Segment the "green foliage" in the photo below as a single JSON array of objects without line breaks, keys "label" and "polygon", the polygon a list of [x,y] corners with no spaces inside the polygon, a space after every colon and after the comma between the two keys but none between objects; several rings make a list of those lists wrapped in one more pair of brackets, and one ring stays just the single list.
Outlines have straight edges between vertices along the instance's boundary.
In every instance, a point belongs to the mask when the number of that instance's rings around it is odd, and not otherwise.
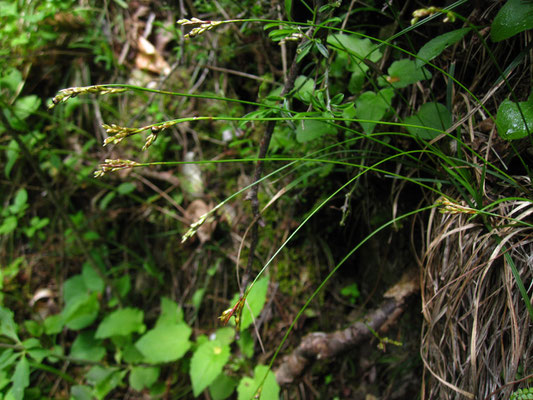
[{"label": "green foliage", "polygon": [[138,366],[132,368],[129,377],[129,383],[132,388],[140,392],[142,389],[151,387],[157,380],[159,376],[160,371],[160,367],[150,367]]},{"label": "green foliage", "polygon": [[510,400],[528,400],[533,399],[533,388],[522,388],[524,389],[519,389],[513,392],[510,397]]},{"label": "green foliage", "polygon": [[2,222],[0,226],[0,235],[8,234],[14,232],[18,225],[18,221],[23,217],[28,207],[28,196],[27,192],[24,188],[20,188],[16,193],[11,204],[6,208],[1,211],[0,214],[3,218]]},{"label": "green foliage", "polygon": [[421,139],[430,140],[436,137],[451,126],[451,115],[444,105],[437,103],[428,103],[423,104],[418,113],[405,119],[405,124],[424,126],[433,129],[428,129],[412,126],[407,127],[408,131],[414,136]]},{"label": "green foliage", "polygon": [[194,353],[191,359],[190,373],[194,396],[197,396],[220,375],[230,356],[230,348],[228,344],[223,344],[218,340],[202,343]]},{"label": "green foliage", "polygon": [[106,316],[99,325],[94,338],[101,339],[109,338],[115,336],[125,336],[135,332],[140,333],[144,332],[145,328],[144,324],[142,323],[144,314],[142,310],[131,308],[125,308],[112,312]]},{"label": "green foliage", "polygon": [[[484,203],[483,182],[473,182],[469,156],[475,152],[464,144],[465,153],[448,156],[429,142],[452,126],[451,106],[443,106],[441,97],[422,91],[423,104],[406,101],[407,92],[416,93],[444,70],[435,69],[431,61],[447,62],[444,51],[464,38],[474,27],[456,29],[429,39],[414,57],[395,42],[393,52],[384,51],[389,42],[365,36],[372,28],[338,31],[343,19],[335,15],[341,2],[330,2],[318,10],[308,10],[322,25],[312,34],[308,26],[279,21],[264,23],[264,5],[249,1],[224,8],[229,14],[256,13],[262,20],[244,22],[239,30],[215,31],[224,55],[191,41],[183,42],[181,30],[170,28],[184,60],[189,57],[209,61],[215,55],[235,69],[240,68],[233,58],[241,49],[233,42],[232,32],[245,36],[260,23],[270,32],[264,37],[294,52],[300,69],[292,90],[283,96],[278,80],[277,54],[268,59],[270,73],[247,74],[261,81],[258,103],[215,95],[228,85],[223,79],[204,91],[162,92],[133,85],[100,85],[71,92],[52,117],[41,119],[41,98],[26,87],[27,77],[16,58],[0,68],[0,90],[4,98],[0,133],[10,135],[3,144],[4,177],[22,183],[26,149],[49,181],[4,191],[0,219],[0,238],[13,247],[14,239],[30,241],[30,249],[47,238],[53,243],[64,241],[69,267],[57,289],[59,311],[40,320],[33,310],[16,315],[6,307],[0,307],[0,333],[13,347],[0,350],[0,392],[6,398],[23,399],[31,386],[31,377],[40,367],[70,383],[71,399],[104,399],[129,387],[157,399],[168,385],[191,391],[198,398],[207,389],[211,398],[278,399],[281,391],[269,366],[256,365],[254,323],[266,304],[270,280],[280,281],[280,275],[261,276],[272,260],[301,227],[321,209],[342,210],[343,220],[351,211],[350,197],[361,196],[360,176],[370,173],[419,185],[420,189],[440,195],[443,185],[458,188],[465,200],[480,208]],[[282,203],[276,215],[284,215],[285,205],[311,207],[286,218],[300,221],[294,231],[291,221],[275,221],[291,234],[262,269],[242,303],[239,291],[230,302],[232,312],[242,305],[238,338],[234,327],[221,328],[208,338],[211,328],[199,327],[198,319],[215,320],[208,306],[218,268],[188,256],[191,249],[179,248],[186,256],[174,251],[175,239],[183,233],[176,228],[192,199],[209,192],[209,201],[226,196],[218,191],[216,178],[227,174],[217,163],[230,153],[238,159],[254,157],[257,127],[270,120],[276,123],[271,151],[282,159],[267,158],[269,172],[265,181],[281,185],[280,195],[291,191],[294,196]],[[0,31],[0,55],[10,48],[18,55],[45,48],[61,37],[61,30],[49,26],[50,18],[72,8],[75,15],[87,16],[89,11],[75,8],[74,1],[0,2],[0,11],[6,25]],[[66,119],[75,117],[78,124],[87,105],[82,95],[103,96],[113,90],[135,92],[139,98],[119,105],[132,108],[136,128],[107,125],[106,135],[124,135],[108,142],[115,143],[135,134],[128,146],[117,146],[104,156],[93,154],[95,139],[78,134]],[[179,194],[172,194],[173,186],[148,196],[144,192],[151,182],[140,174],[134,184],[127,173],[117,181],[94,181],[88,176],[96,159],[105,159],[108,154],[137,155],[136,145],[152,146],[141,158],[142,162],[109,162],[101,174],[143,166],[180,167]],[[497,128],[502,139],[515,140],[529,136],[533,117],[532,96],[525,102],[502,101],[497,113]],[[494,19],[491,33],[493,41],[501,41],[532,27],[527,17],[530,5],[509,0]],[[93,61],[108,71],[117,64],[114,49],[95,27],[83,27],[84,33],[68,49],[90,50]],[[80,200],[56,204],[58,214],[41,214],[35,205],[54,186],[64,187],[67,194],[88,191],[87,214]],[[163,163],[165,159],[179,160],[188,140],[176,133],[180,124],[188,124],[184,131],[198,142],[209,139],[215,149],[205,153],[201,166],[183,166],[192,160]],[[189,296],[178,303],[164,296],[185,285],[166,279],[183,265],[195,273]],[[28,266],[24,255],[7,261],[1,272],[2,289]],[[231,225],[226,199],[204,216],[191,232],[195,233],[219,214],[221,224]],[[227,258],[227,243],[202,243],[194,250],[207,258],[217,250],[221,259]],[[360,295],[357,282],[341,288],[339,294],[355,305]],[[76,365],[75,379],[50,366],[65,358]],[[123,117],[113,110],[115,102],[100,99],[99,111],[106,119]],[[126,209],[147,217],[142,227],[119,217]],[[220,13],[211,1],[193,1],[199,13]],[[279,227],[266,228],[265,249],[280,238]],[[157,242],[166,256],[145,257],[144,250]],[[309,297],[308,304],[341,265],[329,258],[333,271]],[[486,161],[482,161],[493,176],[513,180]],[[77,151],[62,152],[53,147],[72,140]],[[219,142],[221,125],[234,133],[229,141]],[[177,69],[174,85],[181,86],[189,71]],[[419,170],[411,166],[422,158],[420,142],[429,156]],[[284,269],[299,268],[300,256],[295,253]],[[286,17],[290,19],[296,2],[284,0]],[[155,299],[161,303],[157,320],[149,303]],[[165,94],[168,100],[147,104],[154,94]],[[174,186],[173,178],[158,171],[156,177]],[[225,189],[238,187],[234,176],[225,180]],[[128,9],[128,2],[115,0],[112,7]],[[451,72],[445,76],[450,88],[456,83]],[[194,114],[167,121],[162,119],[179,117],[184,109]],[[133,237],[128,244],[117,243],[119,237]],[[334,202],[343,195],[347,202],[340,205]],[[340,185],[337,176],[351,177]],[[20,297],[32,298],[27,288]],[[388,218],[379,230],[393,224]],[[396,342],[380,337],[380,344]],[[286,43],[300,40],[293,49]],[[175,135],[183,142],[173,145]]]},{"label": "green foliage", "polygon": [[75,359],[83,361],[98,362],[102,360],[106,354],[106,348],[101,345],[101,341],[96,339],[93,331],[84,331],[80,332],[72,344],[70,351],[70,356]]},{"label": "green foliage", "polygon": [[357,284],[355,283],[354,283],[344,287],[340,290],[340,294],[343,296],[347,297],[350,303],[354,304],[360,296],[360,292]]},{"label": "green foliage", "polygon": [[498,42],[509,38],[519,33],[529,29],[533,29],[533,4],[530,2],[518,0],[508,0],[506,3],[498,12],[492,23],[491,30],[491,37],[493,41]]},{"label": "green foliage", "polygon": [[510,140],[520,139],[529,136],[533,131],[533,94],[529,96],[528,101],[515,103],[509,100],[504,100],[500,105],[498,109],[496,118],[499,136],[503,139]]},{"label": "green foliage", "polygon": [[175,325],[168,324],[162,325],[146,332],[135,344],[135,346],[149,363],[156,364],[169,362],[177,360],[183,357],[192,344],[188,340],[192,331],[189,326],[183,323],[173,324]]},{"label": "green foliage", "polygon": [[463,28],[445,33],[434,38],[429,41],[421,48],[417,54],[416,65],[418,68],[437,57],[448,47],[454,44],[463,38],[467,33],[471,31],[471,28]]},{"label": "green foliage", "polygon": [[[365,120],[379,121],[384,117],[386,112],[391,106],[391,102],[394,96],[394,92],[391,88],[381,89],[378,93],[372,92],[364,92],[358,97],[355,103],[355,117]],[[373,132],[377,123],[373,122],[360,122],[365,133],[370,134]]]},{"label": "green foliage", "polygon": [[315,140],[325,135],[332,135],[336,133],[336,129],[332,126],[327,123],[322,121],[312,120],[305,121],[298,122],[296,132],[296,138],[299,143],[304,143]]},{"label": "green foliage", "polygon": [[430,79],[432,75],[426,68],[417,66],[416,61],[408,59],[404,59],[393,62],[392,64],[388,69],[388,76],[385,78],[379,78],[378,83],[382,86],[391,86],[397,89],[404,88],[417,82]]},{"label": "green foliage", "polygon": [[245,400],[258,397],[261,400],[274,400],[279,399],[280,388],[276,381],[274,374],[270,371],[268,367],[261,365],[257,365],[254,369],[253,378],[249,377],[244,377],[240,382],[237,389],[238,396],[238,400]]}]

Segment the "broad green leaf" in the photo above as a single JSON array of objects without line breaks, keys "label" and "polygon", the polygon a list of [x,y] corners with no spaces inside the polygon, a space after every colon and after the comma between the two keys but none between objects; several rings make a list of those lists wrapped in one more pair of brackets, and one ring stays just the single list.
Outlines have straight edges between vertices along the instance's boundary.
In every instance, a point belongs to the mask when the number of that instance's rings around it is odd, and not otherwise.
[{"label": "broad green leaf", "polygon": [[344,287],[340,290],[340,294],[343,296],[349,297],[352,301],[353,300],[357,299],[360,295],[360,291],[359,291],[357,283],[353,283],[349,285]]},{"label": "broad green leaf", "polygon": [[49,224],[50,221],[49,218],[42,218],[42,219],[37,216],[34,216],[30,221],[30,226],[25,228],[24,227],[24,232],[30,239],[34,236],[36,231],[40,230]]},{"label": "broad green leaf", "polygon": [[17,326],[14,320],[14,315],[12,311],[4,307],[0,307],[0,334],[9,338],[16,342],[20,342],[17,333]]},{"label": "broad green leaf", "polygon": [[533,2],[521,0],[508,0],[506,4],[502,7],[494,19],[491,28],[491,37],[494,42],[502,41],[528,29],[533,29]]},{"label": "broad green leaf", "polygon": [[15,216],[10,215],[12,216],[9,216],[3,220],[1,225],[0,226],[0,235],[12,233],[17,227],[18,225],[18,218]]},{"label": "broad green leaf", "polygon": [[198,288],[192,296],[191,301],[191,303],[195,310],[199,310],[201,306],[201,304],[203,300],[206,289],[204,288]]},{"label": "broad green leaf", "polygon": [[42,363],[43,359],[52,355],[51,351],[47,349],[40,347],[42,348],[36,348],[28,350],[27,353],[33,360],[38,363]]},{"label": "broad green leaf", "polygon": [[16,353],[11,349],[4,349],[0,355],[0,370],[2,370],[6,369],[14,364],[19,357],[20,353]]},{"label": "broad green leaf", "polygon": [[403,60],[396,61],[392,63],[388,70],[388,78],[380,77],[377,82],[382,86],[391,86],[394,88],[403,88],[417,82],[431,78],[431,74],[425,67],[418,68],[415,61],[407,59],[401,59]]},{"label": "broad green leaf", "polygon": [[76,297],[70,302],[66,306],[63,310],[62,313],[65,325],[72,330],[80,330],[92,324],[96,320],[100,306],[98,300],[98,293],[89,294],[85,293]]},{"label": "broad green leaf", "polygon": [[35,337],[40,337],[44,332],[44,326],[41,324],[33,320],[28,320],[24,321],[24,326],[26,330],[27,330],[29,334]]},{"label": "broad green leaf", "polygon": [[[247,297],[246,302],[243,308],[240,325],[241,331],[246,329],[253,323],[252,314],[250,314],[250,310],[252,310],[254,320],[259,315],[265,303],[268,289],[269,277],[265,276],[257,281]],[[236,293],[231,302],[232,305],[236,304],[239,299],[239,293]],[[234,326],[234,318],[230,319],[230,323]]]},{"label": "broad green leaf", "polygon": [[95,268],[91,266],[89,262],[84,262],[82,269],[82,275],[85,287],[91,291],[102,293],[104,289],[105,285],[104,281],[102,279],[95,269]]},{"label": "broad green leaf", "polygon": [[104,357],[106,353],[106,349],[100,345],[100,341],[95,339],[93,331],[88,331],[84,332],[80,332],[74,341],[71,347],[70,352],[70,357],[80,360],[92,362],[98,362]]},{"label": "broad green leaf", "polygon": [[365,80],[366,77],[365,70],[358,69],[351,73],[350,79],[348,83],[348,90],[353,94],[357,94],[362,90]]},{"label": "broad green leaf", "polygon": [[260,393],[259,400],[279,400],[279,396],[280,388],[276,381],[274,373],[266,366],[259,365],[254,368],[254,378],[246,377],[242,378],[237,388],[238,396],[238,400],[248,400],[256,398],[256,394]]},{"label": "broad green leaf", "polygon": [[137,366],[132,368],[129,377],[129,383],[132,388],[140,392],[144,388],[148,388],[154,384],[157,380],[159,376],[160,371],[159,367],[147,367]]},{"label": "broad green leaf", "polygon": [[99,204],[99,209],[102,210],[106,210],[110,202],[116,197],[117,193],[113,191],[110,191],[103,197]]},{"label": "broad green leaf", "polygon": [[224,327],[217,329],[215,335],[217,340],[221,342],[223,344],[230,344],[234,341],[235,337],[235,329],[234,329],[230,327]]},{"label": "broad green leaf", "polygon": [[520,139],[528,136],[528,130],[529,134],[533,133],[533,95],[532,93],[526,102],[522,102],[516,103],[509,100],[504,100],[500,105],[497,112],[497,123],[498,133],[501,138],[508,140]]},{"label": "broad green leaf", "polygon": [[100,400],[105,398],[108,393],[122,383],[122,381],[128,370],[119,370],[116,368],[104,367],[97,365],[92,368],[87,374],[86,377],[88,382],[94,385],[93,393],[96,398]]},{"label": "broad green leaf", "polygon": [[5,164],[4,171],[6,178],[9,178],[12,169],[19,156],[20,151],[18,143],[13,139],[9,141],[5,154],[7,159]]},{"label": "broad green leaf", "polygon": [[[360,95],[356,101],[355,116],[359,119],[378,121],[380,121],[390,106],[392,98],[394,97],[394,89],[386,88],[377,93],[371,92],[365,92]],[[377,122],[360,122],[363,129],[366,134],[371,134],[376,126]]]},{"label": "broad green leaf", "polygon": [[37,348],[41,348],[42,347],[38,339],[36,338],[29,338],[21,342],[21,344],[24,348],[26,350]]},{"label": "broad green leaf", "polygon": [[237,385],[236,381],[222,372],[209,386],[209,393],[212,399],[213,400],[224,400],[232,395]]},{"label": "broad green leaf", "polygon": [[229,345],[224,345],[218,340],[214,340],[205,343],[198,347],[192,356],[190,368],[190,373],[194,396],[197,397],[205,388],[211,384],[222,371],[230,356],[230,350]]},{"label": "broad green leaf", "polygon": [[121,184],[117,187],[117,189],[118,193],[122,195],[128,194],[132,192],[136,189],[136,187],[133,183],[129,182],[125,182]]},{"label": "broad green leaf", "polygon": [[62,313],[54,315],[52,315],[47,317],[44,321],[44,330],[47,335],[52,335],[57,334],[61,332],[65,324],[64,317]]},{"label": "broad green leaf", "polygon": [[240,350],[242,354],[249,358],[252,358],[254,353],[254,341],[252,336],[250,332],[248,331],[242,331],[239,338],[237,342]]},{"label": "broad green leaf", "polygon": [[15,114],[19,119],[23,120],[27,118],[38,109],[41,103],[40,98],[36,95],[25,96],[20,98],[15,102],[15,106],[14,108]]},{"label": "broad green leaf", "polygon": [[[0,87],[5,87],[9,89],[13,92],[15,92],[18,90],[19,86],[23,84],[23,78],[21,73],[18,69],[14,68],[10,68],[6,74],[0,78]],[[3,13],[4,9],[0,6],[0,13],[7,15]]]},{"label": "broad green leaf", "polygon": [[423,46],[419,51],[417,55],[416,64],[417,67],[420,67],[438,56],[448,47],[454,44],[464,37],[472,28],[461,28],[438,36],[432,39]]},{"label": "broad green leaf", "polygon": [[144,314],[142,310],[134,308],[125,308],[113,312],[105,317],[98,327],[94,338],[101,339],[108,338],[114,336],[124,336],[136,332],[141,333],[145,330],[145,326],[143,323]]},{"label": "broad green leaf", "polygon": [[99,365],[94,365],[85,375],[86,379],[89,384],[95,385],[102,381],[106,379],[113,373],[117,371],[117,368],[107,367]]},{"label": "broad green leaf", "polygon": [[163,325],[174,325],[178,323],[183,321],[183,311],[179,305],[171,299],[162,296],[161,301],[161,310],[159,318],[157,319],[155,327],[159,327]]},{"label": "broad green leaf", "polygon": [[87,295],[88,289],[85,284],[85,280],[82,275],[75,275],[65,281],[63,285],[63,302],[67,305],[73,301],[77,297],[83,295]]},{"label": "broad green leaf", "polygon": [[294,86],[295,91],[294,96],[298,99],[306,103],[310,102],[314,92],[314,81],[310,78],[303,76],[298,76],[295,81]]},{"label": "broad green leaf", "polygon": [[441,131],[445,131],[451,126],[452,122],[451,114],[443,104],[430,102],[422,105],[418,113],[405,119],[405,124],[419,125],[439,130],[439,131],[415,127],[407,127],[407,130],[416,137],[421,139],[430,140],[436,137],[442,133]]},{"label": "broad green leaf", "polygon": [[27,206],[28,196],[27,191],[23,188],[22,188],[17,191],[13,200],[13,204],[9,206],[9,210],[11,214],[18,214],[24,212],[28,205]]},{"label": "broad green leaf", "polygon": [[337,50],[344,51],[354,56],[358,62],[364,59],[367,59],[373,62],[381,60],[382,54],[380,50],[375,50],[376,46],[367,38],[361,38],[355,35],[348,35],[340,33],[327,35],[327,43]]},{"label": "broad green leaf", "polygon": [[144,361],[144,357],[140,352],[135,346],[134,344],[127,344],[127,345],[123,347],[122,353],[124,362],[131,364],[139,364],[143,362]]},{"label": "broad green leaf", "polygon": [[192,331],[190,327],[184,323],[172,325],[164,324],[149,331],[145,334],[135,343],[135,347],[142,353],[145,358],[146,362],[155,364],[174,361],[180,359],[187,351],[191,345],[189,338]]},{"label": "broad green leaf", "polygon": [[47,361],[51,363],[57,363],[61,360],[57,357],[61,357],[64,356],[64,350],[65,350],[62,346],[58,345],[54,345],[50,350],[50,354],[47,358]]},{"label": "broad green leaf", "polygon": [[317,139],[326,134],[336,134],[337,131],[336,128],[330,125],[323,121],[313,120],[304,120],[300,121],[297,121],[296,138],[299,143],[304,143],[313,140]]},{"label": "broad green leaf", "polygon": [[15,368],[14,373],[12,379],[13,383],[12,390],[13,397],[17,400],[22,400],[24,397],[24,390],[29,386],[30,370],[30,366],[28,361],[24,355],[23,355],[17,364]]},{"label": "broad green leaf", "polygon": [[0,369],[0,390],[3,390],[11,381],[11,374],[8,375],[7,371],[1,371]]},{"label": "broad green leaf", "polygon": [[76,385],[71,387],[70,395],[70,399],[73,400],[93,400],[92,392],[90,387],[81,385]]}]

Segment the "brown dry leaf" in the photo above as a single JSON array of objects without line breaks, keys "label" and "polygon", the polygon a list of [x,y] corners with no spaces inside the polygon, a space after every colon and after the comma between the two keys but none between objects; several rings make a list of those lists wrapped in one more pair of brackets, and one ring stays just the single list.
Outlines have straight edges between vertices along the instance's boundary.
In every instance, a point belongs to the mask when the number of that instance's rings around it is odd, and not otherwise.
[{"label": "brown dry leaf", "polygon": [[384,295],[385,298],[394,298],[396,301],[401,302],[408,296],[416,292],[420,289],[419,277],[415,269],[411,269],[404,274],[399,282],[389,289]]},{"label": "brown dry leaf", "polygon": [[135,59],[135,63],[137,68],[150,71],[148,72],[159,74],[168,74],[170,71],[170,66],[164,59],[154,46],[148,40],[141,36],[140,36],[137,41],[139,51]]},{"label": "brown dry leaf", "polygon": [[[191,202],[185,211],[185,217],[192,223],[198,221],[202,216],[208,212],[213,208],[212,204],[206,204],[202,199],[197,199]],[[213,233],[216,227],[216,222],[213,218],[208,218],[204,224],[198,229],[196,234],[201,243],[205,243],[206,241],[210,240]]]}]

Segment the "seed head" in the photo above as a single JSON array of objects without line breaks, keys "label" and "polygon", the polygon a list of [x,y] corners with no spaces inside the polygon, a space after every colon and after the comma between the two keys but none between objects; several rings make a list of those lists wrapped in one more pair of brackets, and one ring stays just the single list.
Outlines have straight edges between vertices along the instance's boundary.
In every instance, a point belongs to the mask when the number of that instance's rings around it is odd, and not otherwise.
[{"label": "seed head", "polygon": [[106,159],[104,163],[100,164],[100,170],[95,171],[94,175],[95,179],[104,175],[108,172],[112,172],[123,169],[127,168],[131,168],[142,165],[139,163],[134,161],[121,159]]},{"label": "seed head", "polygon": [[62,102],[66,102],[68,99],[76,97],[78,94],[82,94],[91,93],[105,95],[105,94],[120,93],[129,90],[126,88],[110,87],[103,85],[92,85],[94,86],[78,87],[73,87],[60,90],[56,96],[52,99],[52,103],[50,104],[49,109],[52,109],[56,105]]},{"label": "seed head", "polygon": [[190,19],[181,19],[176,22],[180,25],[199,25],[191,30],[188,34],[185,35],[185,38],[192,38],[196,36],[200,35],[209,30],[210,30],[219,25],[233,22],[237,22],[238,20],[211,21],[207,20],[201,20],[197,18]]}]

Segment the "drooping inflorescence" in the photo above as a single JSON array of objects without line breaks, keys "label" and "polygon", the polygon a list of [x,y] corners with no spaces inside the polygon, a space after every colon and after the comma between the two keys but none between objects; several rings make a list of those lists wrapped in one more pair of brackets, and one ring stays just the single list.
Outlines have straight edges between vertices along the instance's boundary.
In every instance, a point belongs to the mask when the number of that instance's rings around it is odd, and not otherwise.
[{"label": "drooping inflorescence", "polygon": [[58,104],[66,101],[71,98],[73,98],[80,94],[85,94],[90,93],[103,95],[107,94],[120,93],[124,92],[128,90],[127,88],[114,87],[110,87],[103,85],[92,85],[94,86],[78,87],[73,87],[60,90],[56,96],[52,99],[52,103],[50,104],[49,109],[53,108]]},{"label": "drooping inflorescence", "polygon": [[218,21],[202,20],[194,17],[191,19],[181,19],[176,22],[180,25],[199,25],[191,30],[188,34],[185,35],[185,38],[192,38],[202,34],[205,32],[210,30],[219,25],[228,23],[239,22],[239,20],[230,20]]},{"label": "drooping inflorescence", "polygon": [[100,177],[104,175],[108,172],[113,172],[127,168],[131,168],[142,165],[142,164],[134,161],[122,159],[106,159],[104,163],[100,164],[100,169],[94,172],[94,177],[96,178]]}]

